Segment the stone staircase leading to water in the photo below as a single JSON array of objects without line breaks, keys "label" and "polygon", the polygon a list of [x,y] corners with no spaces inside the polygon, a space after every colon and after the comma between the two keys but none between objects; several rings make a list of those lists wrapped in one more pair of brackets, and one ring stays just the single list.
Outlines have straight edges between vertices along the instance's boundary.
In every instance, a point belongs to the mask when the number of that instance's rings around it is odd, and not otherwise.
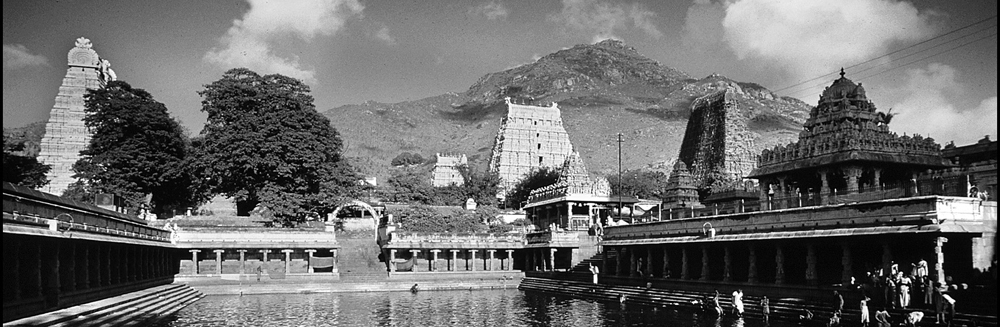
[{"label": "stone staircase leading to water", "polygon": [[188,305],[204,297],[202,293],[184,284],[169,284],[150,288],[76,306],[4,323],[3,326],[147,326],[178,311]]},{"label": "stone staircase leading to water", "polygon": [[388,280],[388,274],[386,271],[386,264],[380,260],[379,255],[382,252],[372,236],[346,237],[338,236],[338,242],[341,246],[341,251],[338,266],[341,281],[348,282],[362,283],[375,282],[382,282]]}]

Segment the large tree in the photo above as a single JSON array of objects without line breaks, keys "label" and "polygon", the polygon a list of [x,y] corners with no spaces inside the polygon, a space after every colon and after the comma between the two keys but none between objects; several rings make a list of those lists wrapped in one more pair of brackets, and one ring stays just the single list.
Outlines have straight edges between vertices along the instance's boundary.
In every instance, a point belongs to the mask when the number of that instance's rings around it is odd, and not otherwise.
[{"label": "large tree", "polygon": [[51,166],[40,163],[35,157],[27,156],[21,153],[25,148],[25,141],[10,140],[5,132],[3,139],[3,167],[4,171],[3,176],[4,181],[32,188],[38,188],[45,185],[50,181],[46,178],[46,174],[51,170]]},{"label": "large tree", "polygon": [[[668,176],[662,171],[643,169],[636,169],[632,170],[628,170],[622,173],[621,192],[624,195],[631,195],[643,199],[662,199],[665,193]],[[609,175],[605,177],[608,180],[612,193],[618,193],[619,189],[618,184],[618,175]]]},{"label": "large tree", "polygon": [[236,201],[239,213],[244,215],[260,204],[275,221],[289,226],[309,215],[322,212],[345,198],[356,196],[360,189],[357,175],[341,158],[342,142],[338,132],[330,126],[330,121],[315,110],[308,86],[296,79],[276,74],[262,76],[243,67],[226,71],[222,78],[208,85],[199,94],[203,97],[201,109],[209,115],[201,134],[202,138],[198,148],[200,174],[209,181],[212,191],[231,197]]},{"label": "large tree", "polygon": [[546,186],[551,185],[557,182],[560,174],[558,169],[550,167],[543,167],[534,169],[529,172],[508,192],[505,200],[510,207],[521,208],[528,199],[531,191]]},{"label": "large tree", "polygon": [[171,208],[191,206],[197,201],[188,188],[192,180],[184,163],[189,150],[187,141],[178,122],[169,115],[167,108],[143,89],[135,88],[123,81],[112,81],[103,88],[89,90],[85,97],[85,125],[94,133],[87,148],[81,152],[81,159],[75,163],[73,169],[82,182],[73,188],[81,188],[87,193],[113,193],[126,199],[126,207],[133,212],[145,203],[149,194],[153,212],[162,212]]}]

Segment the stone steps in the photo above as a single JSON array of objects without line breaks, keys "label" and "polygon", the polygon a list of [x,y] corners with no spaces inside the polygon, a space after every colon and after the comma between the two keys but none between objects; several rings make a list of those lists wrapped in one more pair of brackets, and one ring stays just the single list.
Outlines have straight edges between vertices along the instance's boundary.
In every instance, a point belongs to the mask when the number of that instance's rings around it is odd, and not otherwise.
[{"label": "stone steps", "polygon": [[148,325],[179,310],[205,296],[188,286],[181,284],[170,284],[151,288],[55,311],[21,319],[4,324],[4,326],[92,326],[96,325],[107,326],[127,326]]},{"label": "stone steps", "polygon": [[[531,277],[524,277],[518,289],[569,295],[574,297],[613,302],[618,300],[620,295],[626,295],[628,304],[632,303],[651,306],[685,308],[691,310],[701,310],[701,302],[711,294],[695,291],[673,290],[601,284],[593,284],[589,282],[590,274],[586,273],[571,273],[564,279],[555,279]],[[770,298],[770,319],[790,321],[798,321],[801,314],[808,310],[814,314],[813,323],[825,324],[832,314],[831,304],[792,298]],[[957,325],[998,326],[996,317],[958,313],[956,320]],[[759,296],[744,295],[745,318],[762,319],[762,312]],[[842,322],[852,324],[860,324],[860,310],[849,306],[843,311]],[[895,324],[902,322],[903,316],[914,310],[889,310]],[[731,295],[725,293],[720,295],[720,303],[727,312],[732,310]],[[924,311],[925,315],[921,323],[927,325],[935,322],[934,312]],[[872,307],[870,313],[873,318],[876,308]]]}]

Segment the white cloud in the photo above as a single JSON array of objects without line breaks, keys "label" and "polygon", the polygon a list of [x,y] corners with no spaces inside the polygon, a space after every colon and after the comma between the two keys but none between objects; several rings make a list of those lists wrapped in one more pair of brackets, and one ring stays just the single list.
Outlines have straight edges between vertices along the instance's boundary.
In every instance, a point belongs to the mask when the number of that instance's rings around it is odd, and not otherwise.
[{"label": "white cloud", "polygon": [[21,44],[3,44],[3,68],[5,71],[10,70],[15,70],[29,67],[40,66],[47,66],[48,64],[47,58],[41,55],[31,54],[27,47]]},{"label": "white cloud", "polygon": [[889,127],[894,131],[933,137],[941,144],[954,140],[958,146],[974,143],[985,135],[991,135],[994,140],[997,134],[997,97],[995,96],[982,100],[979,105],[972,108],[958,108],[953,104],[953,99],[962,97],[965,86],[956,79],[956,70],[950,66],[933,62],[924,68],[906,70],[907,81],[901,88],[892,91],[901,93],[902,100],[892,105],[892,111],[897,114]]},{"label": "white cloud", "polygon": [[481,15],[485,17],[490,20],[506,19],[509,14],[509,11],[504,4],[496,1],[490,1],[490,2],[477,6],[475,6],[469,9],[469,13],[475,15]]},{"label": "white cloud", "polygon": [[220,41],[221,48],[214,48],[204,56],[204,61],[227,68],[238,67],[245,67],[265,73],[277,73],[301,79],[308,83],[315,82],[315,72],[302,67],[296,56],[283,56],[276,53],[272,47],[275,40],[285,37],[294,37],[308,42],[318,35],[332,35],[342,28],[348,19],[356,16],[360,17],[364,6],[356,0],[294,1],[281,1],[250,0],[250,9],[241,19],[237,19]]},{"label": "white cloud", "polygon": [[[727,4],[722,24],[725,40],[739,59],[761,59],[779,69],[795,80],[822,75],[841,67],[857,63],[886,52],[888,46],[894,42],[920,40],[930,36],[937,30],[930,19],[937,14],[929,11],[920,12],[909,2],[890,0],[791,1],[755,0],[743,0]],[[693,23],[688,21],[689,28]]]},{"label": "white cloud", "polygon": [[600,40],[614,37],[616,31],[622,31],[631,27],[638,29],[655,38],[663,36],[656,26],[655,21],[657,14],[647,9],[639,3],[629,5],[619,4],[598,0],[562,0],[563,8],[559,13],[548,17],[553,21],[564,25],[570,29],[592,34],[593,40]]},{"label": "white cloud", "polygon": [[392,45],[396,44],[396,43],[395,39],[391,36],[389,29],[387,26],[382,26],[376,33],[375,35],[378,39],[383,41],[390,45]]}]

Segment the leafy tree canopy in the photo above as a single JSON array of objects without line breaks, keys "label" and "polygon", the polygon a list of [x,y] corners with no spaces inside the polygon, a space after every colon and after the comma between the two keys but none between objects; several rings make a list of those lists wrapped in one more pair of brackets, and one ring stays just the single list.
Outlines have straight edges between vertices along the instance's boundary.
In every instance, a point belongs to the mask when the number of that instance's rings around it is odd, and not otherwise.
[{"label": "leafy tree canopy", "polygon": [[3,137],[3,164],[4,170],[3,179],[4,181],[36,189],[48,184],[49,180],[46,178],[46,174],[51,170],[51,166],[40,163],[36,158],[19,154],[24,150],[25,146],[23,141],[18,142],[8,139],[6,132]]},{"label": "leafy tree canopy", "polygon": [[170,207],[182,207],[193,205],[197,200],[189,188],[193,178],[186,169],[185,160],[189,150],[187,141],[178,122],[170,117],[165,106],[143,89],[135,88],[123,81],[109,82],[104,88],[89,90],[85,96],[85,124],[94,133],[80,160],[74,164],[75,177],[82,179],[70,193],[113,193],[126,198],[128,209],[133,212],[146,202],[146,196],[151,195],[150,201],[154,212],[160,212]]},{"label": "leafy tree canopy", "polygon": [[235,200],[242,215],[259,204],[263,205],[275,221],[290,226],[312,213],[332,211],[336,204],[358,195],[362,189],[356,171],[341,160],[342,142],[337,131],[330,125],[330,121],[315,110],[308,86],[296,79],[276,74],[262,76],[246,68],[237,68],[226,71],[221,79],[206,85],[205,90],[198,92],[203,97],[201,109],[209,115],[201,135],[202,139],[196,150],[199,157],[198,172],[207,179],[213,192],[225,194]]},{"label": "leafy tree canopy", "polygon": [[559,169],[548,167],[543,167],[538,169],[534,169],[525,175],[507,194],[506,199],[508,206],[519,208],[527,201],[531,191],[546,186],[551,185],[557,182],[560,174]]},{"label": "leafy tree canopy", "polygon": [[[655,170],[641,169],[623,171],[621,178],[622,180],[621,193],[625,195],[630,195],[644,199],[662,199],[665,195],[665,189],[668,177],[664,172]],[[610,185],[612,193],[617,193],[619,189],[618,186],[618,175],[610,175],[606,177]]]},{"label": "leafy tree canopy", "polygon": [[416,205],[407,208],[396,214],[394,220],[400,224],[401,229],[409,232],[432,233],[443,233],[447,232],[458,233],[478,233],[488,231],[485,217],[496,211],[486,210],[469,211],[456,208],[434,207],[423,205]]},{"label": "leafy tree canopy", "polygon": [[391,161],[391,165],[396,167],[401,166],[417,165],[423,163],[425,160],[420,154],[416,153],[407,152],[403,152],[398,155],[393,159]]}]

